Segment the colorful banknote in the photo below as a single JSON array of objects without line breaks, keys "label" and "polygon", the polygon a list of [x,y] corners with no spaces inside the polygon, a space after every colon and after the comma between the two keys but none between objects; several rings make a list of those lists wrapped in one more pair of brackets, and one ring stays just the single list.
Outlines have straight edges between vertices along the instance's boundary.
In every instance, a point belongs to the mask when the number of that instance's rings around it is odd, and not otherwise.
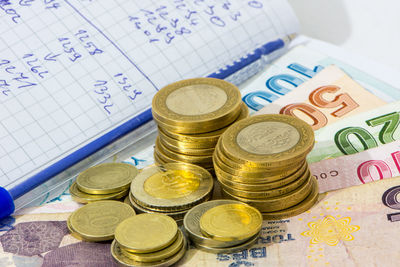
[{"label": "colorful banknote", "polygon": [[285,114],[300,118],[310,124],[315,131],[319,129],[344,118],[384,105],[386,102],[363,88],[335,65],[331,65],[321,71],[310,80],[300,85],[294,90],[258,111],[254,115],[269,114]]},{"label": "colorful banknote", "polygon": [[400,141],[396,141],[355,154],[340,157],[332,159],[328,159],[310,164],[310,170],[314,176],[318,181],[320,193],[372,182],[388,178],[400,176]]},{"label": "colorful banknote", "polygon": [[345,155],[349,155],[380,146],[400,139],[400,128],[398,127],[400,123],[400,102],[394,102],[384,106],[367,111],[347,118],[325,127],[315,132],[315,145],[313,149],[309,154],[307,158],[310,163],[320,161],[325,159],[334,158]]}]

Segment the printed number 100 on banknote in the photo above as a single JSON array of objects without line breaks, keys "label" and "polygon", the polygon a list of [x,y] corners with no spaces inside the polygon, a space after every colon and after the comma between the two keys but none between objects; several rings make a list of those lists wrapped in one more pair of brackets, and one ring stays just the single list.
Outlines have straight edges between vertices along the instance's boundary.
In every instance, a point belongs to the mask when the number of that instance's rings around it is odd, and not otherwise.
[{"label": "printed number 100 on banknote", "polygon": [[333,64],[337,66],[345,72],[355,81],[368,91],[388,103],[400,100],[400,90],[364,72],[354,67],[328,56],[312,50],[304,46],[297,46],[270,65],[255,79],[241,87],[241,91],[243,96],[243,100],[253,112],[259,111],[266,105],[275,101],[295,89],[302,84],[312,78],[318,73],[326,67]]}]

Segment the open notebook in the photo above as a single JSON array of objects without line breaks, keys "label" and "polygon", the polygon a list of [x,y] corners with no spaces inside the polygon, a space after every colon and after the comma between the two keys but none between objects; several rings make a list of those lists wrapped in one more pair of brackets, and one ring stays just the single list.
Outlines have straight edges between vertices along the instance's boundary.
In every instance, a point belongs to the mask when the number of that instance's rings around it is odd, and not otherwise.
[{"label": "open notebook", "polygon": [[[284,0],[259,1],[207,0],[110,1],[106,0],[0,1],[0,186],[6,188],[16,199],[88,157],[151,119],[150,111],[152,96],[163,86],[181,79],[206,76],[213,73],[218,76],[219,70],[231,69],[231,73],[238,70],[238,61],[246,59],[257,48],[267,43],[297,32],[298,23],[293,12]],[[145,129],[129,138],[138,138],[150,129]],[[239,75],[242,79],[251,74],[245,72]]]}]

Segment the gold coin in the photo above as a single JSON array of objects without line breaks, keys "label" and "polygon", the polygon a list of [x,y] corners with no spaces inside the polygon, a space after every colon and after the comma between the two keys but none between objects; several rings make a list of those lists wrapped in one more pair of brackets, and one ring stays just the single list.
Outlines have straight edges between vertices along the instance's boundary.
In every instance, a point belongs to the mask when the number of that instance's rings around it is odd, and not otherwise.
[{"label": "gold coin", "polygon": [[319,191],[317,182],[315,179],[315,186],[313,186],[311,193],[301,202],[294,206],[282,210],[271,212],[266,213],[262,213],[263,217],[263,219],[268,220],[277,220],[281,219],[295,216],[307,211],[307,210],[311,209],[318,200],[319,195],[318,192]]},{"label": "gold coin", "polygon": [[269,190],[278,188],[283,187],[293,182],[306,173],[308,166],[309,165],[305,164],[300,169],[293,174],[289,176],[282,178],[279,180],[271,182],[260,183],[260,178],[256,179],[258,183],[250,183],[253,181],[241,177],[229,176],[229,174],[225,174],[221,175],[223,172],[217,169],[216,168],[217,177],[218,181],[225,185],[238,190],[253,191]]},{"label": "gold coin", "polygon": [[181,154],[170,150],[161,144],[159,137],[157,137],[156,144],[156,149],[167,156],[171,158],[194,164],[206,164],[212,166],[212,154],[204,156],[193,156]]},{"label": "gold coin", "polygon": [[166,124],[180,133],[197,133],[202,131],[207,132],[222,128],[235,120],[238,116],[241,110],[241,95],[239,89],[234,85],[228,82],[222,80],[210,78],[197,78],[179,81],[166,86],[156,93],[152,102],[152,109],[153,117],[157,122],[161,122]]},{"label": "gold coin", "polygon": [[172,133],[165,130],[163,130],[160,126],[159,129],[159,135],[161,139],[171,145],[187,149],[205,149],[214,148],[217,143],[218,137],[216,140],[210,139],[205,139],[201,141],[182,141],[175,139],[167,134],[168,133]]},{"label": "gold coin", "polygon": [[184,227],[190,238],[195,244],[203,245],[203,246],[216,248],[229,247],[236,246],[245,241],[246,240],[234,240],[229,242],[216,240],[210,238],[205,236],[201,233],[200,224],[200,219],[203,214],[210,209],[220,205],[227,204],[241,204],[243,203],[238,201],[232,200],[214,200],[205,202],[198,205],[189,210],[186,214],[183,221]]},{"label": "gold coin", "polygon": [[212,190],[213,186],[213,178],[210,173],[203,168],[192,164],[182,164],[170,163],[163,165],[150,167],[145,169],[132,181],[131,188],[131,193],[136,203],[148,209],[154,209],[172,212],[188,209],[197,204],[204,201],[208,197]]},{"label": "gold coin", "polygon": [[242,177],[237,179],[237,181],[247,180],[252,183],[256,183],[262,181],[265,177],[269,177],[269,180],[275,181],[284,178],[293,174],[306,165],[306,161],[300,163],[299,165],[292,168],[286,167],[288,168],[274,170],[262,168],[252,168],[252,170],[244,170],[236,169],[232,168],[222,161],[221,160],[218,155],[217,148],[213,155],[213,161],[215,169],[224,172],[227,176],[231,177]]},{"label": "gold coin", "polygon": [[236,161],[249,167],[278,167],[287,165],[292,162],[300,162],[312,148],[314,144],[314,133],[310,125],[303,121],[297,118],[285,115],[275,114],[269,114],[255,116],[239,121],[229,128],[221,137],[221,147],[227,157]]},{"label": "gold coin", "polygon": [[255,244],[259,237],[260,237],[260,233],[259,233],[242,243],[234,246],[228,247],[223,247],[219,248],[211,247],[196,243],[194,243],[194,245],[197,249],[210,253],[219,254],[224,253],[222,254],[227,254],[236,252],[241,251],[250,247],[254,244]]},{"label": "gold coin", "polygon": [[183,219],[187,211],[187,210],[172,212],[167,212],[160,210],[154,210],[148,209],[139,205],[139,204],[135,202],[132,196],[132,194],[129,194],[129,201],[131,206],[139,213],[158,213],[166,215],[176,220],[180,220]]},{"label": "gold coin", "polygon": [[225,184],[220,179],[219,181],[224,190],[230,194],[241,197],[253,199],[263,199],[281,196],[289,193],[296,189],[308,179],[310,175],[310,171],[308,169],[304,174],[296,179],[292,182],[282,187],[274,188],[269,190],[265,190],[261,188],[254,188],[257,189],[252,191],[248,190],[238,189],[233,188]]},{"label": "gold coin", "polygon": [[[260,186],[268,184],[273,185],[276,183],[281,186],[291,182],[297,177],[298,177],[304,172],[308,165],[305,161],[300,165],[293,169],[289,169],[285,171],[281,172],[257,172],[257,174],[247,176],[243,176],[237,175],[227,172],[225,167],[222,168],[218,160],[216,158],[214,161],[214,169],[218,177],[223,180],[228,180],[228,182],[238,183],[249,184],[256,186],[256,184],[260,184]],[[215,153],[214,158],[217,157]]]},{"label": "gold coin", "polygon": [[315,178],[310,175],[306,181],[299,187],[293,191],[281,196],[274,197],[263,199],[253,199],[241,197],[232,194],[223,189],[222,191],[227,197],[235,199],[241,201],[250,205],[256,208],[262,212],[271,212],[285,209],[295,205],[299,203],[305,199],[310,193],[316,182],[314,182]]},{"label": "gold coin", "polygon": [[177,236],[178,227],[175,221],[171,217],[160,214],[143,213],[129,218],[121,222],[115,229],[115,239],[122,248],[133,253],[146,253],[158,251],[168,246],[174,242]]},{"label": "gold coin", "polygon": [[132,180],[139,172],[137,168],[129,164],[123,163],[104,163],[92,167],[82,172],[77,176],[76,183],[80,191],[90,194],[109,194],[113,193],[120,192],[128,188]]},{"label": "gold coin", "polygon": [[136,266],[167,267],[172,265],[180,260],[184,255],[186,251],[187,247],[187,242],[185,238],[183,240],[183,245],[181,249],[174,255],[169,258],[162,260],[158,262],[147,262],[149,263],[135,261],[125,256],[122,251],[123,250],[116,240],[113,241],[111,245],[111,254],[113,258],[119,265],[123,266],[127,266],[131,267]]},{"label": "gold coin", "polygon": [[[172,159],[166,156],[159,151],[155,147],[154,154],[154,158],[158,165],[163,165],[169,163],[186,164],[190,164],[183,161]],[[205,169],[211,173],[214,171],[212,164],[211,165],[207,164],[195,164],[197,165],[204,168]]]},{"label": "gold coin", "polygon": [[85,240],[77,233],[76,232],[72,227],[70,221],[70,215],[67,220],[67,227],[71,235],[72,236],[77,239],[80,240]]},{"label": "gold coin", "polygon": [[222,241],[243,240],[250,238],[260,232],[262,225],[262,215],[257,209],[245,204],[223,204],[210,209],[203,214],[200,219],[200,228],[203,234],[213,239]]},{"label": "gold coin", "polygon": [[[218,130],[204,133],[186,134],[182,134],[164,130],[160,127],[159,130],[162,134],[167,136],[173,139],[174,141],[183,142],[189,146],[193,146],[193,148],[201,148],[204,143],[204,147],[210,147],[211,144],[213,148],[222,134],[231,124],[227,126]],[[236,123],[235,122],[249,117],[249,110],[246,104],[242,101],[241,107],[241,111],[239,117],[232,123]]]},{"label": "gold coin", "polygon": [[72,199],[77,202],[87,204],[85,203],[89,203],[97,201],[108,200],[115,199],[119,199],[127,195],[129,191],[129,187],[128,189],[124,189],[123,191],[109,194],[103,194],[99,195],[93,194],[88,194],[83,192],[78,189],[76,182],[74,182],[71,186],[69,190]]},{"label": "gold coin", "polygon": [[176,145],[168,143],[168,141],[163,139],[160,135],[158,139],[162,146],[163,146],[167,149],[175,152],[178,153],[191,156],[212,156],[213,153],[215,149],[215,147],[209,148],[195,148],[197,149],[191,148],[186,148],[182,146],[180,145],[182,144]]},{"label": "gold coin", "polygon": [[180,251],[183,246],[184,242],[184,238],[183,234],[179,228],[178,230],[178,234],[176,240],[169,246],[161,250],[155,252],[147,253],[132,253],[123,249],[121,251],[125,256],[135,261],[142,262],[154,262],[161,261],[163,260],[171,257]]},{"label": "gold coin", "polygon": [[[260,172],[269,173],[272,175],[290,170],[296,169],[305,161],[306,155],[302,158],[297,159],[290,162],[288,162],[284,165],[277,167],[257,166],[250,162],[244,163],[240,163],[235,160],[237,159],[232,159],[227,156],[224,152],[222,145],[222,138],[217,144],[215,151],[216,157],[220,159],[222,163],[232,169],[247,172],[251,172],[258,173]],[[250,166],[252,164],[254,165]]]},{"label": "gold coin", "polygon": [[113,240],[115,229],[120,222],[135,215],[134,209],[125,203],[109,200],[107,201],[100,201],[88,204],[78,209],[70,215],[70,225],[72,229],[84,239],[88,241],[98,241]]}]

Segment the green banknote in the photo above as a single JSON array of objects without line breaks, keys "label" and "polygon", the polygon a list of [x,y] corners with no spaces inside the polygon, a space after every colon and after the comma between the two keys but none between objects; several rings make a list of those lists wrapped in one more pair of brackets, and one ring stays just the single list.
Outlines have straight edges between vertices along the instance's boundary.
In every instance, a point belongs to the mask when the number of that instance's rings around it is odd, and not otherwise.
[{"label": "green banknote", "polygon": [[311,163],[320,161],[325,159],[334,158],[345,155],[349,155],[377,147],[383,144],[387,144],[396,140],[400,140],[400,129],[399,125],[400,121],[400,101],[382,106],[378,108],[349,117],[316,131],[315,136],[316,143],[313,149],[306,159]]}]

